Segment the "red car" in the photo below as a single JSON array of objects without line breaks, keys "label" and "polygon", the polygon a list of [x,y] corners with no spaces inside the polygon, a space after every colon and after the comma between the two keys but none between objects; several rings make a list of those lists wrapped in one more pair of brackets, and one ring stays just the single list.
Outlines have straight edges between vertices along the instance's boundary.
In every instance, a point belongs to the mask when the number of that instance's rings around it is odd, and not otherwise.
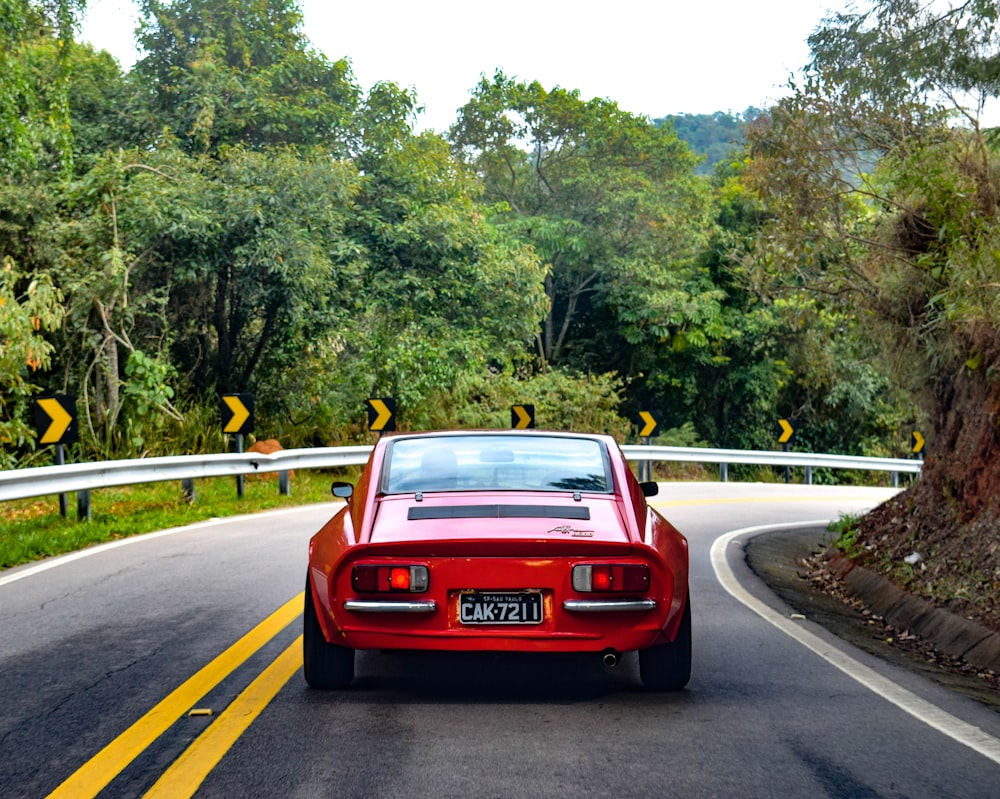
[{"label": "red car", "polygon": [[333,493],[347,503],[310,541],[304,617],[304,674],[310,687],[325,689],[344,688],[353,680],[356,649],[540,652],[551,653],[592,652],[612,666],[624,651],[639,650],[640,675],[646,688],[679,691],[690,677],[691,637],[687,540],[646,502],[656,493],[656,483],[638,483],[613,437],[528,430],[405,434],[383,437],[375,447],[356,487],[334,482]]}]

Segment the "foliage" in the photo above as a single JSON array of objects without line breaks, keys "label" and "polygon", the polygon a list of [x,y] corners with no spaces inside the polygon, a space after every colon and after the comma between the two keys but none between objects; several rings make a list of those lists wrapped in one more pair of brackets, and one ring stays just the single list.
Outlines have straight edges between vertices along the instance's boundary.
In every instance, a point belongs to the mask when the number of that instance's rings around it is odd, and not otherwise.
[{"label": "foliage", "polygon": [[[43,38],[29,49],[29,56],[33,82],[42,105],[57,102],[61,76],[65,72],[70,88],[67,99],[68,126],[72,137],[72,171],[80,176],[93,166],[94,160],[105,153],[127,145],[132,137],[134,124],[128,82],[115,58],[107,51],[95,51],[90,44],[74,42],[57,43]],[[60,153],[49,143],[47,158],[53,163]]]},{"label": "foliage", "polygon": [[[918,396],[929,425],[927,457],[921,478],[900,498],[864,518],[857,536],[870,566],[891,570],[891,564],[913,551],[940,552],[934,572],[976,582],[980,567],[996,568],[997,493],[1000,489],[1000,442],[996,422],[1000,391],[996,376],[1000,355],[1000,223],[1000,162],[991,136],[980,128],[979,115],[986,100],[998,96],[997,4],[978,0],[954,4],[922,4],[908,0],[880,0],[864,11],[834,15],[811,39],[814,57],[802,86],[748,131],[754,158],[747,175],[773,217],[762,229],[756,258],[747,262],[760,285],[811,292],[822,308],[856,317],[898,382]],[[926,589],[935,578],[930,570],[913,578]],[[871,382],[868,397],[881,396],[878,382]],[[868,433],[875,447],[877,427]]]},{"label": "foliage", "polygon": [[[512,402],[535,403],[540,425],[606,430],[625,440],[638,409],[651,410],[677,440],[769,448],[777,415],[804,415],[803,445],[880,454],[890,448],[903,414],[874,354],[838,299],[783,295],[767,280],[797,244],[771,221],[797,205],[795,175],[776,175],[763,200],[750,190],[762,161],[725,160],[712,179],[696,174],[699,159],[676,133],[696,139],[750,118],[683,115],[660,125],[621,111],[611,100],[582,100],[578,92],[495,76],[479,83],[447,141],[412,129],[420,105],[414,92],[383,82],[362,95],[346,61],[330,62],[308,44],[294,0],[143,0],[139,64],[125,75],[111,57],[54,32],[72,32],[74,2],[9,2],[4,57],[17,59],[0,90],[21,109],[6,140],[0,194],[0,255],[19,273],[12,290],[23,305],[28,284],[51,287],[53,322],[32,333],[52,357],[31,374],[19,366],[25,390],[3,415],[21,431],[6,444],[6,459],[23,465],[33,454],[26,414],[31,393],[61,391],[78,396],[82,458],[97,458],[219,450],[218,392],[249,391],[256,396],[257,434],[300,446],[365,441],[364,399],[395,396],[400,425],[410,429],[464,425],[507,426]],[[857,239],[812,235],[806,247],[810,274],[796,273],[800,289],[817,273],[833,278],[842,253],[857,255]],[[846,233],[885,237],[874,201],[817,202]],[[867,158],[863,175],[887,197],[899,175]],[[791,105],[755,122],[757,151],[791,114]],[[916,152],[896,151],[901,175]],[[883,272],[903,284],[906,270],[887,265]],[[966,75],[989,67],[965,60]]]},{"label": "foliage", "polygon": [[619,415],[623,386],[621,379],[612,374],[596,375],[553,369],[528,376],[488,368],[477,373],[465,375],[453,391],[438,393],[433,416],[428,418],[428,427],[510,428],[512,404],[534,405],[536,427],[555,430],[572,430],[610,434],[623,444],[629,438],[631,424]]},{"label": "foliage", "polygon": [[[39,148],[48,145],[53,150],[56,166],[66,170],[72,163],[72,138],[69,119],[70,75],[66,56],[72,43],[76,14],[82,10],[86,0],[46,0],[42,2],[27,0],[0,0],[0,173],[20,172],[39,163]],[[48,85],[41,87],[35,80],[31,64],[32,50],[39,46],[54,49],[57,54],[54,60],[56,68]]]},{"label": "foliage", "polygon": [[[336,326],[342,298],[353,295],[358,275],[354,248],[342,240],[342,228],[356,188],[356,175],[350,165],[332,161],[322,153],[301,154],[286,150],[256,152],[237,147],[225,149],[215,158],[193,158],[166,146],[151,154],[138,151],[116,153],[101,163],[73,188],[75,218],[64,230],[68,246],[81,245],[71,261],[106,263],[106,269],[66,275],[84,304],[78,306],[76,327],[91,330],[89,339],[97,345],[83,358],[95,365],[105,364],[104,395],[119,373],[116,350],[148,351],[156,366],[143,370],[147,407],[169,400],[161,381],[148,382],[151,374],[180,373],[195,392],[253,390],[260,370],[281,370],[295,358],[299,342]],[[130,303],[126,298],[134,286],[141,299]]]},{"label": "foliage", "polygon": [[802,450],[879,455],[902,455],[901,425],[912,424],[912,404],[889,380],[879,352],[855,319],[853,310],[825,296],[808,294],[796,286],[777,287],[762,281],[754,265],[761,236],[773,222],[773,215],[747,182],[751,162],[734,160],[718,166],[712,181],[715,197],[716,224],[698,265],[720,295],[721,325],[725,332],[708,347],[682,349],[648,376],[639,387],[645,406],[656,408],[663,426],[678,426],[690,421],[703,439],[728,449],[769,449],[775,446],[778,418],[796,418],[800,429],[796,446]]},{"label": "foliage", "polygon": [[239,144],[253,148],[271,148],[279,145],[326,146],[343,153],[346,146],[345,129],[358,101],[358,91],[351,78],[347,61],[332,63],[310,47],[302,31],[302,13],[294,0],[142,0],[139,42],[146,53],[136,65],[137,87],[145,87],[145,101],[153,122],[150,136],[165,128],[173,132],[187,152],[217,152],[221,146]]},{"label": "foliage", "polygon": [[[466,372],[477,373],[490,364],[509,366],[518,360],[544,313],[543,267],[527,247],[504,236],[485,217],[475,202],[477,186],[451,157],[446,144],[434,135],[423,133],[366,155],[367,172],[361,180],[347,234],[365,266],[360,290],[343,295],[352,310],[351,318],[327,337],[315,338],[301,363],[284,371],[283,384],[303,387],[285,396],[298,425],[309,418],[323,430],[351,429],[368,396],[394,396],[402,423],[420,428],[442,392],[450,392]],[[321,441],[332,434],[316,431]]]},{"label": "foliage", "polygon": [[833,545],[849,558],[858,558],[864,553],[858,542],[860,521],[858,517],[843,513],[837,520],[831,522],[828,529],[837,536]]},{"label": "foliage", "polygon": [[[944,101],[969,84],[954,72],[953,60],[944,49],[949,41],[965,41],[974,55],[988,42],[968,42],[980,33],[979,3],[968,3],[938,17],[900,0],[884,0],[866,14],[840,15],[812,40],[815,56],[809,80],[799,93],[772,110],[771,118],[751,133],[758,156],[750,175],[775,217],[758,252],[768,255],[757,266],[771,265],[806,286],[870,311],[864,318],[880,332],[880,340],[894,350],[901,377],[918,386],[939,386],[938,395],[924,396],[933,407],[942,389],[981,347],[995,348],[992,322],[1000,295],[996,289],[994,249],[997,192],[994,161],[979,130],[948,127]],[[858,167],[858,153],[881,156],[876,171],[866,173]],[[992,91],[988,80],[977,86],[980,98]],[[899,43],[913,42],[909,51]]]},{"label": "foliage", "polygon": [[637,371],[636,361],[649,349],[702,344],[718,335],[717,296],[692,267],[693,255],[706,235],[708,199],[692,171],[697,159],[672,131],[626,113],[607,100],[582,101],[578,93],[558,88],[548,92],[537,83],[518,83],[498,71],[492,81],[483,78],[450,134],[456,151],[483,177],[487,201],[496,203],[495,218],[511,234],[528,243],[551,269],[545,281],[550,310],[537,339],[537,353],[542,362],[599,372],[615,369],[629,376]]},{"label": "foliage", "polygon": [[14,466],[16,449],[25,447],[33,435],[26,422],[28,400],[38,387],[31,382],[33,373],[50,366],[53,347],[44,337],[44,332],[57,328],[61,320],[60,294],[46,275],[25,275],[19,272],[12,258],[5,256],[0,268],[0,373],[0,470]]}]

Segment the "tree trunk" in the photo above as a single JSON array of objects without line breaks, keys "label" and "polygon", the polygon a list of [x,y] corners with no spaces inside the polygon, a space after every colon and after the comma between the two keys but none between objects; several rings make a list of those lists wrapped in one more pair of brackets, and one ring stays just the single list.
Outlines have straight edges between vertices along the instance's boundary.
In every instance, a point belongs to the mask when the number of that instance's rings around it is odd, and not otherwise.
[{"label": "tree trunk", "polygon": [[217,271],[215,298],[215,305],[213,319],[218,341],[218,390],[222,393],[228,393],[233,391],[232,380],[232,365],[233,351],[228,311],[228,296],[230,288],[231,267],[227,264],[221,264]]},{"label": "tree trunk", "polygon": [[545,290],[549,300],[549,305],[543,325],[542,341],[541,342],[542,357],[546,364],[551,363],[554,337],[554,318],[555,296],[554,282],[550,272],[547,272],[545,276]]},{"label": "tree trunk", "polygon": [[110,335],[105,340],[104,348],[105,356],[105,362],[104,373],[106,385],[106,410],[105,433],[109,434],[117,421],[120,403],[119,368],[119,361],[118,344],[115,338]]}]

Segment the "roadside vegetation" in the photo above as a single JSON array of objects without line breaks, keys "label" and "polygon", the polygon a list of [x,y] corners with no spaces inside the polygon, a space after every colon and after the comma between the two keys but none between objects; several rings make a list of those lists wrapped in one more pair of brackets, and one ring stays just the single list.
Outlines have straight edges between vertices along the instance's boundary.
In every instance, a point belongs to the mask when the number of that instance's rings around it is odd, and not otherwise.
[{"label": "roadside vegetation", "polygon": [[336,476],[333,472],[301,471],[292,476],[289,496],[279,494],[277,474],[246,477],[242,497],[238,496],[235,478],[214,478],[196,481],[193,502],[178,481],[100,489],[90,492],[91,520],[86,522],[77,521],[76,494],[67,495],[67,516],[61,516],[59,497],[53,496],[5,502],[0,512],[0,570],[43,558],[73,552],[95,544],[212,519],[267,510],[333,501],[329,487],[333,479],[356,479],[355,471]]},{"label": "roadside vegetation", "polygon": [[[635,440],[639,411],[654,411],[663,435],[709,446],[771,449],[780,417],[796,417],[802,450],[904,456],[916,409],[910,397],[895,389],[874,348],[846,310],[808,297],[764,296],[753,287],[745,261],[769,212],[745,182],[745,147],[731,137],[748,119],[719,116],[652,121],[621,111],[614,102],[495,73],[480,80],[449,132],[414,132],[420,98],[395,83],[359,90],[347,59],[331,60],[311,48],[293,0],[142,2],[137,42],[142,56],[127,73],[106,53],[73,41],[73,21],[83,4],[72,0],[11,3],[12,24],[0,30],[10,70],[4,73],[0,149],[0,310],[5,344],[0,355],[0,466],[15,469],[50,463],[52,447],[38,447],[30,399],[59,392],[76,397],[81,441],[70,448],[69,461],[225,450],[218,422],[220,393],[253,393],[257,435],[288,447],[366,442],[364,399],[395,397],[400,429],[507,424],[512,403],[534,403],[539,427],[594,429]],[[711,175],[675,126],[711,150],[718,167]]]},{"label": "roadside vegetation", "polygon": [[924,478],[859,524],[858,553],[891,571],[913,550],[922,554],[909,585],[972,610],[1000,584],[1000,460],[998,359],[1000,355],[1000,165],[997,134],[981,121],[1000,93],[996,0],[925,4],[912,0],[875,0],[817,22],[804,77],[770,108],[652,120],[622,111],[614,102],[484,69],[449,131],[417,131],[420,98],[401,81],[360,90],[347,57],[333,60],[310,46],[296,0],[141,0],[137,40],[141,58],[127,73],[110,56],[73,40],[84,0],[0,1],[0,468],[24,468],[53,462],[32,424],[32,398],[58,393],[76,397],[81,441],[69,447],[69,461],[226,451],[219,423],[219,394],[253,393],[257,438],[277,438],[284,447],[368,443],[364,399],[394,397],[399,429],[508,426],[511,404],[534,403],[538,427],[597,430],[635,441],[639,411],[655,413],[662,443],[753,449],[777,448],[777,419],[796,419],[798,450],[907,457],[915,430],[927,440]]}]

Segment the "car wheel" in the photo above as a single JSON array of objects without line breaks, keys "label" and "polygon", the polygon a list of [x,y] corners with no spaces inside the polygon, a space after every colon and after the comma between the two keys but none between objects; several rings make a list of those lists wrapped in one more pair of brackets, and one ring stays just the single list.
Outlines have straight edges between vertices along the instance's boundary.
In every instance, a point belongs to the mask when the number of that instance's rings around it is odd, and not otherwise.
[{"label": "car wheel", "polygon": [[346,688],[354,678],[355,660],[355,649],[329,644],[324,637],[317,616],[317,612],[313,601],[310,583],[307,578],[305,593],[305,604],[303,618],[303,663],[305,680],[312,688],[328,690]]},{"label": "car wheel", "polygon": [[686,599],[680,627],[674,642],[639,651],[640,678],[648,689],[658,691],[677,691],[685,687],[690,678],[692,653],[690,595]]}]

